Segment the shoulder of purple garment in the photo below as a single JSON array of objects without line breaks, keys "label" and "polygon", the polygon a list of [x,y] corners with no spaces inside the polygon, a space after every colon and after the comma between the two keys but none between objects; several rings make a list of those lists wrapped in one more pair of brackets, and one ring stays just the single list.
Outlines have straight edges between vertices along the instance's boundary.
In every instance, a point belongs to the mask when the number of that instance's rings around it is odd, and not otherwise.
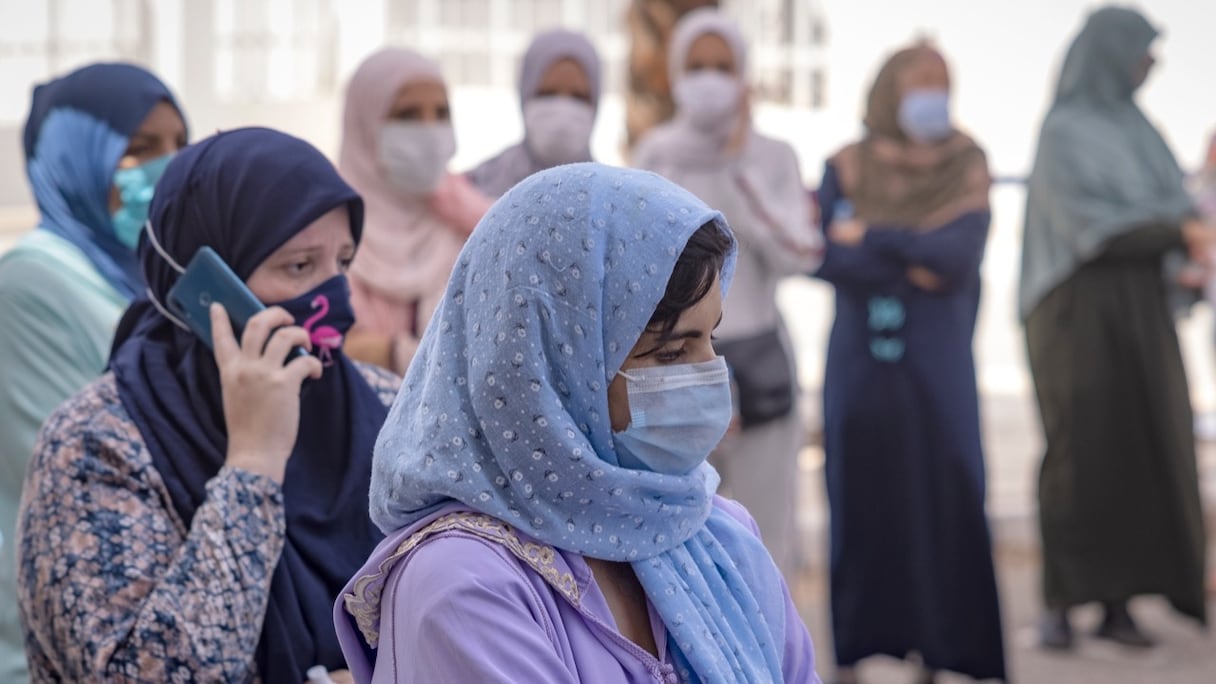
[{"label": "shoulder of purple garment", "polygon": [[713,503],[715,507],[720,509],[745,527],[758,537],[760,536],[759,527],[744,505],[737,501],[723,497],[715,494]]},{"label": "shoulder of purple garment", "polygon": [[555,548],[538,542],[517,531],[511,526],[488,515],[467,511],[461,511],[440,517],[404,538],[387,557],[352,580],[349,590],[341,596],[344,608],[354,620],[367,644],[374,648],[378,647],[380,618],[382,613],[382,595],[395,566],[428,541],[449,534],[464,534],[499,546],[537,573],[550,586],[577,607],[581,598],[581,590],[578,582]]}]

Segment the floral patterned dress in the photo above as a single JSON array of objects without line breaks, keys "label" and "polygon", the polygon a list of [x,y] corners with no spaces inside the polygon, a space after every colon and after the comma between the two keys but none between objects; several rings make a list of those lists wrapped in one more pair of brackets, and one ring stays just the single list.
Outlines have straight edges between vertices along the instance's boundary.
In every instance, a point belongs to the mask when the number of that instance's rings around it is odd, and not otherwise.
[{"label": "floral patterned dress", "polygon": [[[180,519],[139,432],[121,403],[113,374],[106,374],[60,407],[46,422],[26,477],[19,528],[19,606],[26,634],[26,647],[32,681],[88,681],[163,682],[174,681],[259,682],[254,659],[270,591],[271,578],[283,547],[286,528],[283,490],[272,479],[227,466],[207,483],[207,497],[188,528]],[[387,406],[392,403],[399,382],[393,375],[369,366],[360,366],[361,373]]]}]

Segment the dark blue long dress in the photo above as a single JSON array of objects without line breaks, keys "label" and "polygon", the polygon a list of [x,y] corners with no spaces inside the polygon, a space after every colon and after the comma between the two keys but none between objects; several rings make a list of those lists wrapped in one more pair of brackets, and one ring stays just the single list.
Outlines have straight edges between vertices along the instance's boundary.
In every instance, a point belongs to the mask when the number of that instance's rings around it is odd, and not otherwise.
[{"label": "dark blue long dress", "polygon": [[[824,428],[827,485],[831,510],[831,596],[836,661],[849,667],[865,657],[882,654],[902,658],[916,650],[930,669],[954,671],[980,679],[1006,679],[1000,613],[985,508],[985,478],[972,344],[980,293],[979,269],[990,221],[989,212],[971,212],[930,233],[874,225],[858,247],[829,246],[817,276],[835,285],[836,316],[830,339],[824,383]],[[826,228],[841,196],[836,170],[828,164],[819,194]],[[906,274],[910,265],[924,266],[939,276],[944,288],[933,293],[913,286]]]}]

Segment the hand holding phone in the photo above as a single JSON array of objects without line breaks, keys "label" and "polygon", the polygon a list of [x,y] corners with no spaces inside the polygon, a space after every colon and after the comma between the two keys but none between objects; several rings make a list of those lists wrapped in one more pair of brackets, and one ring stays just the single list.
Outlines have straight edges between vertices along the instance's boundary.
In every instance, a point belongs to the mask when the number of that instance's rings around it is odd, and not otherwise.
[{"label": "hand holding phone", "polygon": [[307,348],[311,345],[307,331],[295,325],[291,315],[277,307],[262,311],[249,318],[239,343],[223,305],[213,304],[209,308],[209,325],[222,388],[224,413],[228,439],[226,464],[266,476],[281,483],[298,434],[300,407],[300,387],[307,378],[320,379],[323,369],[320,361],[306,352],[304,356],[292,356],[294,347]]},{"label": "hand holding phone", "polygon": [[[214,352],[210,306],[214,303],[221,304],[226,311],[236,336],[241,337],[250,319],[267,309],[211,247],[201,247],[168,293],[168,307]],[[306,356],[310,353],[302,345],[292,349],[291,358]],[[287,326],[295,322],[289,320]]]}]

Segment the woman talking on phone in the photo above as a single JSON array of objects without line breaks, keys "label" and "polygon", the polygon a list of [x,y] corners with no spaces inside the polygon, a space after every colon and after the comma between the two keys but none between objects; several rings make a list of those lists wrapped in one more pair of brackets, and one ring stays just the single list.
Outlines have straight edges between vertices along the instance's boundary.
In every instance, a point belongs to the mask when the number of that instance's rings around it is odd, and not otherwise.
[{"label": "woman talking on phone", "polygon": [[[198,681],[302,682],[313,665],[339,670],[345,667],[330,615],[333,598],[380,538],[366,511],[372,447],[396,384],[392,376],[353,363],[342,353],[342,335],[353,322],[345,272],[361,235],[363,203],[320,152],[301,140],[264,128],[221,133],[181,152],[162,177],[138,255],[148,292],[127,311],[119,327],[110,372],[75,395],[51,416],[41,434],[25,483],[19,542],[19,595],[32,676],[37,681],[79,681],[116,678],[133,682]],[[249,319],[239,337],[219,302],[209,309],[214,351],[182,321],[182,310],[168,305],[169,291],[201,248],[211,247],[260,301],[274,305]],[[313,353],[295,357],[295,346]]]}]

